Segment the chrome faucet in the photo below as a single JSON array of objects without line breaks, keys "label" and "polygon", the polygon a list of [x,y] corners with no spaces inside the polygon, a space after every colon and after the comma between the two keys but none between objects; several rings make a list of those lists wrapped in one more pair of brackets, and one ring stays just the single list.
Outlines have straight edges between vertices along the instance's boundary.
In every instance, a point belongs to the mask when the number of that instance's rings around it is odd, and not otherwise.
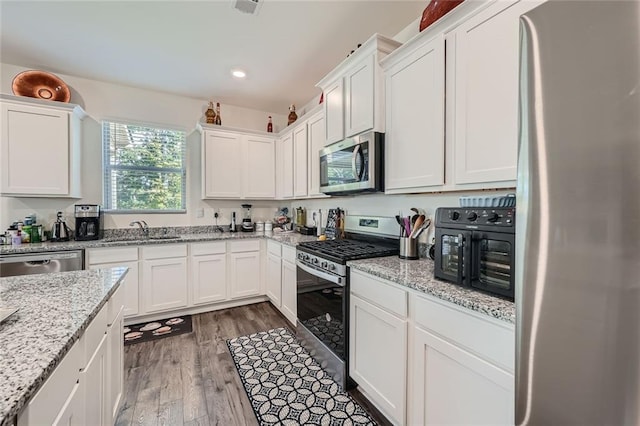
[{"label": "chrome faucet", "polygon": [[131,226],[138,225],[141,230],[142,233],[144,238],[148,238],[149,236],[149,228],[147,224],[144,220],[139,220],[141,221],[135,221],[131,222],[129,226]]}]

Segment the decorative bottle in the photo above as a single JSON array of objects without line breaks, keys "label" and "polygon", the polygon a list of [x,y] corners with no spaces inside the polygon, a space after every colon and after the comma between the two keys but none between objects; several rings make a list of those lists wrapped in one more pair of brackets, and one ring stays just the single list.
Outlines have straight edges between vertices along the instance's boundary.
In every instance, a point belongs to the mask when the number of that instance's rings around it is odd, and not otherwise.
[{"label": "decorative bottle", "polygon": [[270,116],[268,117],[267,132],[272,133],[273,131],[272,117]]},{"label": "decorative bottle", "polygon": [[295,106],[296,105],[292,104],[289,109],[290,112],[288,116],[288,125],[290,125],[296,121],[298,117],[295,111]]},{"label": "decorative bottle", "polygon": [[218,125],[222,125],[220,111],[220,104],[218,101],[216,104],[216,111],[215,124]]},{"label": "decorative bottle", "polygon": [[214,124],[216,119],[216,114],[213,108],[213,102],[209,102],[208,108],[205,113],[206,119],[206,123],[209,124]]}]

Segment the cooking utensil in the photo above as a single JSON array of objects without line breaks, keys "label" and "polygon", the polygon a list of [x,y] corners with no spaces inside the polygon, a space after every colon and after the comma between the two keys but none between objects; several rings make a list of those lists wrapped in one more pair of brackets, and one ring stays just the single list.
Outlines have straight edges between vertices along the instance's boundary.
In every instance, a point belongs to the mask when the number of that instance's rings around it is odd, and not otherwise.
[{"label": "cooking utensil", "polygon": [[414,236],[423,223],[425,219],[425,217],[424,215],[420,215],[415,222],[415,225],[409,236],[411,238],[415,238]]},{"label": "cooking utensil", "polygon": [[423,223],[418,230],[414,236],[415,239],[419,238],[419,237],[423,231],[429,227],[431,223],[431,219],[427,218],[426,218]]},{"label": "cooking utensil", "polygon": [[410,219],[409,217],[405,217],[403,218],[404,222],[404,227],[406,234],[406,236],[409,236],[411,233],[411,228]]}]

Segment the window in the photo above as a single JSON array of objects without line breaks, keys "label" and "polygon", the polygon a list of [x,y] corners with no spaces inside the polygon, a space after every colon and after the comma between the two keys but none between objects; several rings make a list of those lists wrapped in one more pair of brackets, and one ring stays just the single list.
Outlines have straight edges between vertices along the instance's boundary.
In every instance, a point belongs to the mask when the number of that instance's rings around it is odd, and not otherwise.
[{"label": "window", "polygon": [[104,200],[105,209],[115,212],[184,212],[186,208],[186,197],[185,193],[186,181],[186,136],[184,131],[118,122],[103,121]]}]

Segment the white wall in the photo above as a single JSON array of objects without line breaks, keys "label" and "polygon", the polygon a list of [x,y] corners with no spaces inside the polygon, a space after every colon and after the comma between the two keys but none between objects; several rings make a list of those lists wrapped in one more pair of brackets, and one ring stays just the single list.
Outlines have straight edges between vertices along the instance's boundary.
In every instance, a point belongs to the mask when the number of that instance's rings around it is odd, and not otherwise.
[{"label": "white wall", "polygon": [[[127,227],[132,220],[140,219],[145,220],[152,226],[210,225],[214,223],[213,218],[214,209],[220,209],[219,224],[229,224],[232,210],[240,213],[240,201],[204,201],[200,199],[200,134],[194,131],[196,123],[203,120],[208,101],[204,99],[197,99],[92,80],[67,75],[57,74],[70,88],[72,93],[71,102],[79,104],[90,115],[83,121],[82,168],[83,200],[69,199],[0,197],[0,229],[5,229],[14,220],[35,212],[40,222],[46,225],[54,221],[56,211],[64,211],[70,225],[72,221],[73,204],[86,203],[102,204],[102,161],[100,120],[108,118],[115,118],[171,126],[185,129],[188,133],[187,144],[187,214],[119,215],[105,215],[105,228]],[[285,127],[287,119],[285,115],[226,105],[221,105],[221,115],[225,126],[265,131],[268,114],[274,118],[274,133]],[[11,85],[14,76],[26,68],[8,64],[0,64],[0,92],[12,94]],[[255,219],[272,217],[278,202],[252,202],[257,207],[253,213]],[[196,218],[197,209],[204,209],[205,218]]]}]

